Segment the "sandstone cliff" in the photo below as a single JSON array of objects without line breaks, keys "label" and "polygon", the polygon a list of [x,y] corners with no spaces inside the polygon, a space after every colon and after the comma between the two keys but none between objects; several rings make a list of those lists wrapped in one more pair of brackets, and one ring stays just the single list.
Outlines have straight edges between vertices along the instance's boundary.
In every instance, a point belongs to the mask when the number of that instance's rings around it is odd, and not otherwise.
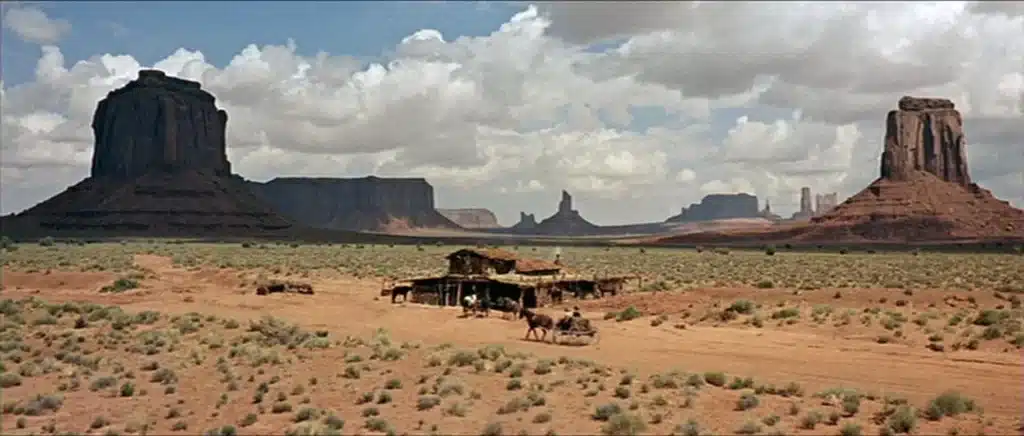
[{"label": "sandstone cliff", "polygon": [[225,147],[226,114],[216,108],[214,97],[201,89],[198,83],[170,77],[160,71],[140,70],[139,77],[122,88],[110,92],[98,105],[92,125],[95,137],[95,147],[91,176],[61,193],[19,214],[19,227],[32,226],[58,231],[64,230],[189,235],[242,233],[247,234],[290,229],[294,224],[280,216],[251,192],[240,178],[231,175]]},{"label": "sandstone cliff", "polygon": [[746,193],[737,194],[713,194],[705,196],[700,202],[682,208],[680,214],[670,217],[665,221],[671,223],[704,221],[739,218],[757,218],[761,216],[757,197]]},{"label": "sandstone cliff", "polygon": [[436,209],[439,213],[461,227],[469,229],[500,228],[496,215],[491,211],[487,209],[473,208],[466,208],[464,209]]},{"label": "sandstone cliff", "polygon": [[898,104],[899,109],[891,111],[887,114],[885,143],[881,161],[881,177],[892,181],[907,181],[920,171],[928,172],[945,181],[965,186],[970,185],[971,181],[968,171],[961,116],[949,99],[924,99],[909,97],[903,97]]},{"label": "sandstone cliff", "polygon": [[460,227],[434,209],[434,188],[423,178],[380,178],[371,176],[362,178],[311,178],[299,177],[277,178],[264,183],[250,182],[250,188],[264,199],[283,215],[305,225],[320,228],[363,231],[385,231],[412,228],[437,228],[456,229]]},{"label": "sandstone cliff", "polygon": [[98,104],[92,123],[95,140],[91,176],[112,179],[129,180],[155,170],[174,172],[189,170],[205,172],[218,176],[229,176],[232,170],[227,159],[225,138],[227,113],[217,109],[214,97],[200,88],[200,83],[167,76],[159,70],[142,70],[137,79],[111,92]]}]

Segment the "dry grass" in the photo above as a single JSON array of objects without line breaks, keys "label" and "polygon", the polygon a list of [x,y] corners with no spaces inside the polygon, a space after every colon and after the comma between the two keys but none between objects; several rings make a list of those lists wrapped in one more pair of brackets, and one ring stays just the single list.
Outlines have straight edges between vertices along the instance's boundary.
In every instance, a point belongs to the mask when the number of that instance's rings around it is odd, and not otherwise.
[{"label": "dry grass", "polygon": [[38,299],[0,300],[3,325],[0,329],[1,381],[4,390],[2,431],[6,434],[85,432],[111,434],[346,434],[371,432],[393,434],[704,434],[710,433],[773,434],[949,433],[981,429],[1009,433],[1009,422],[991,422],[973,401],[956,392],[941,392],[927,404],[913,405],[895,396],[838,388],[818,393],[805,392],[798,382],[758,380],[719,372],[696,373],[680,369],[648,374],[574,358],[542,359],[497,345],[469,349],[448,345],[396,342],[385,329],[365,338],[345,336],[344,332],[310,331],[270,316],[248,323],[197,313],[169,316],[154,312],[127,313],[116,307],[84,303],[48,303]]},{"label": "dry grass", "polygon": [[[638,274],[644,277],[644,290],[671,290],[708,287],[794,288],[808,290],[824,288],[876,288],[986,290],[1016,293],[1024,292],[1024,269],[1021,256],[1006,254],[877,253],[789,252],[780,248],[769,256],[763,251],[697,251],[690,249],[657,249],[564,247],[560,251],[563,262],[585,274]],[[307,276],[314,272],[359,277],[406,277],[443,272],[446,266],[442,257],[456,248],[444,246],[234,244],[177,244],[133,242],[120,244],[21,244],[3,253],[3,267],[23,271],[67,270],[128,272],[132,270],[132,255],[153,254],[171,257],[176,264],[191,268],[202,266],[264,271],[270,275]],[[551,258],[554,249],[550,247],[513,246],[508,248],[526,257]]]}]

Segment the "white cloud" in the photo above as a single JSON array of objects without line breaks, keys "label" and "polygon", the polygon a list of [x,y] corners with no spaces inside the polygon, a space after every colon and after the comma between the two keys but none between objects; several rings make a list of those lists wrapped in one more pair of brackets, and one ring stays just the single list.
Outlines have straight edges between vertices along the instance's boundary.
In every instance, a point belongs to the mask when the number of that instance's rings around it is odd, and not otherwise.
[{"label": "white cloud", "polygon": [[35,6],[15,6],[3,9],[3,26],[14,32],[18,37],[27,42],[42,45],[50,45],[58,42],[71,31],[71,25],[67,20],[51,18],[43,11]]},{"label": "white cloud", "polygon": [[[964,112],[972,171],[978,181],[1003,198],[1024,206],[1020,147],[1024,114],[1024,19],[1014,7],[950,2],[892,4],[692,2],[623,4],[558,2],[525,9],[488,36],[464,38],[430,29],[416,31],[385,52],[382,62],[367,65],[346,55],[301,56],[296,43],[243,47],[227,65],[212,65],[201,52],[181,48],[153,66],[174,75],[200,81],[229,113],[228,143],[234,170],[257,181],[279,175],[356,176],[426,176],[433,184],[441,207],[489,207],[505,222],[515,222],[519,210],[543,216],[555,210],[560,189],[570,190],[581,213],[599,224],[662,220],[707,193],[746,191],[768,200],[783,214],[795,208],[800,186],[811,186],[815,192],[855,193],[877,175],[884,116],[904,94],[950,96]],[[91,143],[90,121],[97,100],[135,77],[142,65],[130,54],[100,54],[71,64],[56,46],[43,46],[33,82],[3,85],[3,212],[29,207],[87,174]],[[597,41],[622,43],[602,51],[584,45]]]}]

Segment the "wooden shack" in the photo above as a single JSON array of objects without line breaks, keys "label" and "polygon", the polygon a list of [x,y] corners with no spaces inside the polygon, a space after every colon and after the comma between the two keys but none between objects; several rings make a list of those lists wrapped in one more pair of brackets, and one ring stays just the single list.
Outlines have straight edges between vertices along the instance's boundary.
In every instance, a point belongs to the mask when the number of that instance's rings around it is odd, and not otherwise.
[{"label": "wooden shack", "polygon": [[449,262],[448,274],[453,275],[482,275],[515,273],[529,275],[556,275],[561,271],[561,267],[554,263],[538,259],[527,259],[521,258],[514,253],[505,250],[493,248],[487,249],[480,249],[466,248],[454,252],[446,256]]},{"label": "wooden shack", "polygon": [[567,292],[578,296],[614,294],[621,290],[625,279],[613,277],[591,280],[566,272],[559,264],[539,259],[524,259],[509,251],[498,249],[464,248],[445,256],[449,263],[448,273],[443,276],[408,279],[404,281],[412,294],[410,301],[419,303],[456,306],[465,295],[475,295],[493,301],[503,297],[518,301],[523,307],[534,308],[548,303],[553,293]]},{"label": "wooden shack", "polygon": [[412,296],[411,301],[419,303],[453,306],[459,305],[463,296],[473,295],[493,301],[503,297],[511,299],[528,308],[537,307],[539,303],[536,292],[536,286],[520,281],[509,275],[501,276],[471,275],[445,275],[447,276],[410,279]]}]

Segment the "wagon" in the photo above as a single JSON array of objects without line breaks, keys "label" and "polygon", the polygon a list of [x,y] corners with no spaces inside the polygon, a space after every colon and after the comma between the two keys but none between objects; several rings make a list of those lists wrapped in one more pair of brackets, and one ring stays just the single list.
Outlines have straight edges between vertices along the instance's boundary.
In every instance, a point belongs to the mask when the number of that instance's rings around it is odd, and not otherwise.
[{"label": "wagon", "polygon": [[552,331],[552,342],[557,344],[574,345],[592,345],[598,343],[600,338],[598,329],[589,320],[581,318],[567,322],[559,322]]}]

